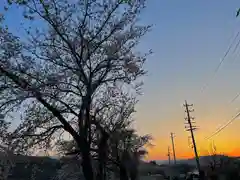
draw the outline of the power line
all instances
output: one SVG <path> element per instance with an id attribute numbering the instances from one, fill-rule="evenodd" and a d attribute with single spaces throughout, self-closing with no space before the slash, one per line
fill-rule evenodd
<path id="1" fill-rule="evenodd" d="M 234 96 L 234 97 L 230 102 L 230 104 L 236 101 L 236 100 L 240 95 L 240 91 L 238 94 Z M 233 55 L 235 53 L 240 44 L 240 40 L 239 38 L 238 42 L 235 47 L 233 51 Z"/>
<path id="2" fill-rule="evenodd" d="M 224 55 L 223 57 L 216 68 L 213 75 L 212 79 L 215 78 L 215 77 L 221 66 L 230 52 L 234 45 L 234 44 L 239 36 L 240 32 L 240 31 L 238 31 L 234 38 L 227 49 L 227 50 Z M 208 137 L 204 139 L 208 139 L 207 140 L 211 138 L 220 132 L 225 128 L 232 122 L 240 115 L 240 111 L 234 118 L 228 121 L 227 122 L 226 124 L 221 127 L 215 129 L 218 129 L 209 137 Z M 232 52 L 234 54 L 238 48 L 240 44 L 240 38 L 235 45 L 235 46 Z M 234 102 L 240 95 L 240 93 L 238 93 L 230 102 L 230 104 Z M 203 88 L 201 90 L 202 93 L 209 85 L 209 82 L 207 82 Z"/>
<path id="3" fill-rule="evenodd" d="M 219 133 L 229 125 L 240 116 L 240 110 L 233 118 L 227 121 L 226 122 L 225 124 L 221 126 L 221 125 L 216 128 L 216 130 L 213 134 L 208 137 L 205 138 L 205 140 L 211 139 L 211 138 Z M 240 95 L 240 92 L 238 95 L 234 97 L 234 99 L 229 103 L 231 103 L 237 99 Z"/>
<path id="4" fill-rule="evenodd" d="M 233 55 L 235 53 L 240 44 L 240 39 L 239 39 L 233 51 Z"/>
<path id="5" fill-rule="evenodd" d="M 238 47 L 239 47 L 240 44 L 240 38 L 236 46 L 235 49 L 234 49 L 235 51 L 232 52 L 235 53 L 235 57 L 233 59 L 234 62 L 240 54 L 239 51 L 236 50 L 239 49 Z M 236 52 L 236 53 L 235 52 Z"/>
<path id="6" fill-rule="evenodd" d="M 235 120 L 240 116 L 240 110 L 233 118 L 226 122 L 223 126 L 219 128 L 210 136 L 204 139 L 208 140 L 211 139 L 211 138 L 219 133 L 223 130 Z"/>
<path id="7" fill-rule="evenodd" d="M 236 101 L 236 98 L 237 100 L 240 95 L 240 93 L 238 93 L 230 102 L 230 104 Z"/>
<path id="8" fill-rule="evenodd" d="M 229 47 L 228 47 L 226 52 L 225 53 L 223 57 L 217 66 L 213 73 L 213 75 L 212 79 L 215 78 L 215 77 L 221 66 L 225 60 L 227 56 L 232 48 L 234 44 L 234 43 L 238 37 L 240 33 L 240 32 L 239 30 L 231 43 L 230 43 Z M 209 85 L 209 80 L 203 87 L 201 90 L 201 94 Z M 240 39 L 235 47 L 234 52 L 235 52 L 240 43 Z"/>

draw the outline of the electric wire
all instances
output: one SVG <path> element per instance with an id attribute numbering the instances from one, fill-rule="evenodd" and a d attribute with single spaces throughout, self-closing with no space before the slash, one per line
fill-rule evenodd
<path id="1" fill-rule="evenodd" d="M 216 130 L 213 134 L 206 138 L 205 139 L 205 140 L 209 140 L 210 139 L 218 134 L 226 128 L 234 121 L 240 116 L 240 110 L 233 118 L 229 120 L 222 126 Z"/>
<path id="2" fill-rule="evenodd" d="M 232 52 L 232 54 L 234 54 L 238 48 L 240 44 L 240 38 L 237 42 L 237 38 L 239 37 L 240 31 L 238 31 L 233 40 L 230 44 L 225 53 L 223 57 L 217 66 L 214 72 L 213 77 L 214 79 L 216 75 L 223 63 L 226 59 L 226 58 L 229 54 L 231 51 L 231 49 L 234 47 L 234 48 Z M 217 127 L 215 132 L 211 135 L 210 136 L 205 138 L 205 140 L 207 140 L 211 139 L 211 138 L 219 133 L 229 125 L 236 119 L 240 116 L 240 112 L 238 112 L 237 115 L 228 121 L 223 125 L 221 125 Z M 239 93 L 231 100 L 230 104 L 234 102 L 240 95 L 240 93 Z M 202 88 L 201 92 L 202 92 L 209 86 L 209 82 Z M 235 48 L 234 45 L 234 43 L 235 44 Z M 235 43 L 236 42 L 236 45 Z"/>
<path id="3" fill-rule="evenodd" d="M 240 31 L 238 31 L 233 40 L 230 44 L 226 51 L 224 55 L 221 59 L 221 60 L 218 64 L 216 68 L 213 73 L 213 77 L 210 79 L 214 79 L 216 75 L 223 63 L 226 59 L 226 58 L 230 52 L 234 45 L 234 44 L 238 37 L 240 33 Z M 202 94 L 203 92 L 209 85 L 209 81 L 202 87 L 201 92 Z M 239 40 L 235 47 L 233 52 L 235 52 L 237 47 L 239 46 L 240 42 L 240 40 Z"/>

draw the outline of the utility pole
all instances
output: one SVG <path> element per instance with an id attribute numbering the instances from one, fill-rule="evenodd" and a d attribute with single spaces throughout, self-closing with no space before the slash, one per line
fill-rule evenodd
<path id="1" fill-rule="evenodd" d="M 167 157 L 168 155 L 169 166 L 171 163 L 171 158 L 170 151 L 170 147 L 168 145 L 168 150 Z"/>
<path id="2" fill-rule="evenodd" d="M 173 154 L 174 164 L 176 164 L 176 156 L 175 152 L 174 139 L 174 134 L 171 132 L 170 136 L 171 135 L 172 146 Z"/>
<path id="3" fill-rule="evenodd" d="M 196 123 L 192 120 L 194 120 L 194 118 L 190 116 L 190 112 L 192 112 L 195 110 L 193 109 L 191 110 L 188 108 L 194 106 L 191 104 L 192 105 L 187 104 L 187 102 L 186 100 L 184 105 L 186 109 L 185 111 L 187 116 L 186 118 L 185 118 L 187 126 L 185 126 L 186 130 L 186 131 L 190 131 L 192 141 L 195 155 L 196 162 L 198 171 L 199 171 L 199 175 L 201 176 L 201 170 L 200 165 L 199 158 L 197 150 L 196 143 L 194 135 L 194 131 L 198 128 L 193 124 Z"/>

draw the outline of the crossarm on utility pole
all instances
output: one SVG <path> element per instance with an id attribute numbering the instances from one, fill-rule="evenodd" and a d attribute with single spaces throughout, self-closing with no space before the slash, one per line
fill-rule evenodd
<path id="1" fill-rule="evenodd" d="M 194 119 L 190 116 L 190 112 L 194 111 L 193 110 L 189 110 L 189 106 L 194 106 L 192 105 L 187 104 L 187 102 L 186 100 L 184 105 L 186 109 L 186 111 L 185 111 L 187 116 L 186 119 L 186 120 L 189 125 L 189 127 L 187 127 L 187 131 L 190 131 L 191 136 L 194 150 L 196 162 L 198 171 L 199 171 L 199 176 L 201 172 L 200 161 L 199 163 L 199 158 L 197 150 L 196 141 L 195 142 L 194 132 L 192 131 L 196 130 L 196 127 L 193 127 L 192 123 L 192 119 Z"/>
<path id="2" fill-rule="evenodd" d="M 173 154 L 174 164 L 176 164 L 176 158 L 175 149 L 174 140 L 174 136 L 172 132 L 171 133 L 171 138 L 172 144 Z"/>
<path id="3" fill-rule="evenodd" d="M 170 151 L 170 147 L 168 145 L 168 153 L 167 153 L 169 165 L 171 164 L 171 158 Z"/>

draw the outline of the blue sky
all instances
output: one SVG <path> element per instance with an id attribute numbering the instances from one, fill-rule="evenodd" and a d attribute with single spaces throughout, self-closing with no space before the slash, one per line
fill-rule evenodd
<path id="1" fill-rule="evenodd" d="M 227 48 L 231 40 L 231 37 L 236 33 L 238 25 L 235 17 L 235 13 L 239 3 L 236 1 L 223 1 L 219 2 L 215 1 L 180 1 L 168 1 L 156 0 L 150 2 L 143 16 L 143 21 L 150 24 L 154 24 L 153 30 L 148 36 L 144 38 L 141 49 L 148 48 L 153 49 L 154 54 L 149 60 L 147 67 L 149 71 L 149 83 L 145 86 L 152 86 L 161 88 L 146 88 L 146 92 L 149 89 L 159 91 L 163 91 L 167 89 L 166 94 L 170 89 L 174 89 L 185 96 L 181 98 L 191 98 L 196 95 L 196 92 L 191 93 L 192 88 L 200 89 L 211 75 Z M 164 95 L 164 97 L 172 99 L 170 97 Z"/>
<path id="2" fill-rule="evenodd" d="M 235 65 L 239 63 L 232 57 L 228 57 L 218 72 L 216 78 L 212 80 L 213 73 L 238 29 L 239 25 L 238 21 L 235 15 L 239 2 L 235 1 L 223 1 L 219 2 L 215 1 L 178 1 L 151 1 L 148 5 L 143 15 L 143 20 L 145 23 L 154 24 L 152 32 L 147 35 L 143 40 L 140 49 L 151 48 L 154 53 L 149 59 L 146 66 L 149 72 L 145 82 L 145 96 L 142 98 L 141 105 L 145 106 L 145 103 L 149 104 L 153 103 L 158 105 L 153 107 L 158 108 L 158 113 L 171 107 L 178 107 L 186 99 L 195 103 L 202 102 L 203 98 L 208 101 L 208 96 L 213 96 L 211 100 L 218 102 L 219 95 L 232 96 L 239 90 L 239 85 L 235 84 L 237 78 L 235 73 L 239 69 Z M 210 80 L 210 84 L 203 94 L 200 93 L 200 89 Z M 230 84 L 231 88 L 226 87 L 226 84 Z M 226 89 L 228 92 L 223 93 Z M 235 82 L 227 82 L 230 80 Z M 168 113 L 163 113 L 168 116 Z"/>
<path id="3" fill-rule="evenodd" d="M 201 129 L 197 133 L 197 137 L 203 146 L 207 146 L 202 139 L 214 130 L 216 126 L 223 123 L 236 113 L 240 104 L 238 100 L 231 104 L 227 104 L 240 90 L 240 71 L 239 48 L 234 54 L 230 52 L 223 64 L 217 73 L 216 78 L 212 78 L 216 68 L 236 33 L 240 30 L 239 19 L 235 17 L 237 9 L 240 5 L 239 0 L 223 0 L 219 1 L 199 0 L 198 1 L 186 0 L 179 1 L 175 0 L 149 0 L 146 8 L 141 16 L 141 23 L 149 24 L 153 24 L 153 28 L 151 32 L 143 38 L 139 47 L 139 51 L 153 50 L 153 55 L 149 56 L 146 66 L 149 74 L 145 77 L 144 94 L 137 105 L 136 124 L 137 129 L 142 133 L 151 133 L 156 140 L 156 146 L 152 153 L 152 157 L 163 157 L 169 143 L 169 134 L 171 130 L 176 133 L 177 152 L 180 154 L 186 154 L 192 151 L 184 147 L 187 145 L 187 135 L 184 131 L 184 110 L 182 106 L 185 99 L 194 104 L 196 120 Z M 21 20 L 19 11 L 12 10 L 8 12 L 7 21 L 12 31 L 19 32 L 16 28 Z M 225 153 L 224 147 L 220 143 L 224 137 L 231 138 L 237 134 L 240 123 L 235 122 L 235 126 L 231 126 L 219 136 L 216 140 Z M 207 83 L 210 85 L 201 93 L 201 88 Z"/>

